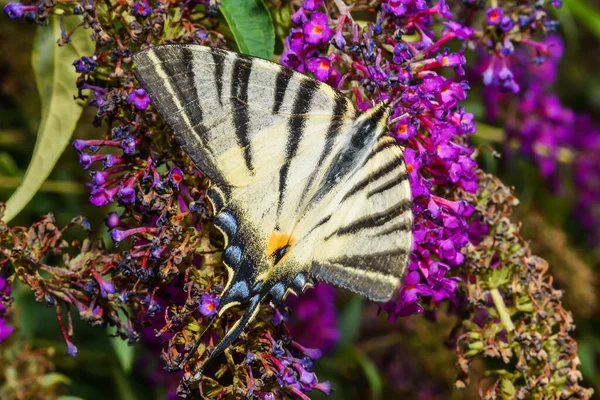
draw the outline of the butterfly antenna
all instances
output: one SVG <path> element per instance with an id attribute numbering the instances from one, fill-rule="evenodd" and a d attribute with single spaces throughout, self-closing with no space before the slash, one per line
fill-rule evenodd
<path id="1" fill-rule="evenodd" d="M 212 360 L 218 356 L 235 341 L 257 314 L 259 310 L 260 301 L 264 296 L 257 292 L 249 301 L 247 309 L 244 313 L 231 329 L 229 329 L 225 335 L 217 345 L 210 353 L 208 357 L 199 367 L 195 372 L 193 376 L 193 380 L 196 381 L 201 378 L 204 367 Z M 201 340 L 198 340 L 194 347 L 193 351 L 188 356 L 188 358 L 193 355 Z M 214 319 L 214 317 L 209 323 L 209 327 Z"/>
<path id="2" fill-rule="evenodd" d="M 209 321 L 203 332 L 201 333 L 191 349 L 188 353 L 184 360 L 180 363 L 179 367 L 182 369 L 186 366 L 189 361 L 194 355 L 202 342 L 202 340 L 211 327 L 213 323 L 219 315 L 214 315 Z"/>

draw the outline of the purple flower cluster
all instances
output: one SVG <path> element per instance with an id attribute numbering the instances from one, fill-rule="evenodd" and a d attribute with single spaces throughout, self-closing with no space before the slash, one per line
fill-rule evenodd
<path id="1" fill-rule="evenodd" d="M 444 22 L 445 28 L 438 38 L 431 29 L 435 15 L 448 20 L 452 15 L 444 0 L 432 6 L 422 1 L 391 1 L 383 1 L 381 15 L 376 23 L 363 30 L 342 12 L 337 21 L 330 21 L 310 3 L 310 7 L 304 6 L 294 14 L 293 21 L 296 25 L 286 39 L 286 49 L 281 58 L 282 63 L 299 71 L 309 70 L 319 79 L 342 89 L 350 88 L 353 81 L 361 85 L 353 89 L 360 110 L 370 108 L 371 103 L 363 100 L 363 94 L 376 101 L 386 97 L 395 100 L 394 112 L 390 119 L 391 134 L 405 145 L 404 155 L 408 170 L 414 201 L 414 249 L 399 300 L 383 306 L 393 318 L 417 313 L 423 310 L 418 301 L 420 297 L 429 297 L 436 301 L 453 296 L 457 279 L 446 276 L 451 268 L 460 265 L 464 259 L 460 251 L 469 241 L 467 219 L 473 212 L 473 206 L 462 200 L 453 200 L 437 194 L 449 189 L 459 189 L 473 194 L 477 189 L 476 164 L 472 159 L 473 148 L 465 144 L 464 136 L 475 131 L 472 114 L 466 113 L 460 105 L 469 87 L 465 81 L 457 81 L 440 74 L 437 70 L 449 68 L 461 76 L 466 61 L 462 51 L 452 52 L 441 47 L 451 39 L 468 40 L 474 31 L 451 21 Z M 416 34 L 421 38 L 417 41 L 403 41 L 404 34 Z M 393 47 L 392 62 L 386 61 L 382 54 Z M 324 54 L 327 50 L 327 39 L 338 49 L 330 54 Z"/>
<path id="2" fill-rule="evenodd" d="M 96 57 L 90 57 L 84 56 L 79 59 L 74 61 L 73 64 L 77 73 L 90 73 L 94 71 L 97 66 L 97 62 L 95 58 Z"/>
<path id="3" fill-rule="evenodd" d="M 556 30 L 557 22 L 550 18 L 543 1 L 525 2 L 516 7 L 513 3 L 502 4 L 502 8 L 495 5 L 487 9 L 485 15 L 485 24 L 475 32 L 474 36 L 479 48 L 491 54 L 483 74 L 483 81 L 485 85 L 498 87 L 507 92 L 518 93 L 520 90 L 520 86 L 515 76 L 513 55 L 517 44 L 521 44 L 537 51 L 540 58 L 544 57 L 543 45 L 531 39 L 532 32 L 550 32 Z M 470 2 L 473 9 L 473 16 L 480 5 L 476 2 Z M 553 7 L 560 7 L 561 3 L 557 1 L 549 1 L 548 4 Z"/>
<path id="4" fill-rule="evenodd" d="M 92 181 L 87 186 L 91 188 L 90 202 L 97 206 L 104 206 L 113 202 L 117 199 L 123 204 L 136 202 L 136 192 L 135 185 L 139 179 L 153 179 L 156 171 L 152 165 L 147 165 L 145 169 L 142 163 L 129 157 L 136 152 L 136 145 L 140 144 L 140 139 L 136 139 L 128 133 L 129 126 L 125 125 L 113 129 L 113 138 L 109 140 L 77 140 L 73 142 L 73 146 L 79 153 L 80 164 L 87 170 L 95 163 L 101 164 L 101 171 L 91 171 Z M 101 146 L 110 147 L 121 150 L 121 155 L 109 154 L 95 154 Z"/>
<path id="5" fill-rule="evenodd" d="M 2 342 L 13 332 L 14 328 L 6 324 L 5 316 L 7 308 L 6 304 L 10 302 L 11 287 L 5 278 L 0 277 L 0 343 Z"/>
<path id="6" fill-rule="evenodd" d="M 303 358 L 295 357 L 289 349 L 283 346 L 281 341 L 274 340 L 269 334 L 263 335 L 271 342 L 272 348 L 271 354 L 263 356 L 267 361 L 270 371 L 277 376 L 277 381 L 281 387 L 286 389 L 291 393 L 301 399 L 306 400 L 311 399 L 303 393 L 317 390 L 327 394 L 331 394 L 331 386 L 329 382 L 318 382 L 315 373 L 311 372 L 313 361 L 322 356 L 319 350 L 307 348 L 292 340 L 291 345 L 295 351 L 303 356 Z M 257 392 L 261 399 L 277 399 L 272 392 Z M 256 355 L 249 353 L 246 358 L 246 362 L 250 363 L 256 360 Z"/>
<path id="7" fill-rule="evenodd" d="M 518 48 L 513 57 L 515 79 L 522 89 L 518 95 L 510 95 L 495 87 L 484 87 L 483 96 L 488 120 L 493 122 L 501 118 L 505 120 L 507 143 L 517 143 L 519 153 L 534 161 L 543 176 L 555 191 L 560 191 L 562 183 L 559 167 L 561 163 L 572 164 L 572 177 L 577 196 L 575 211 L 584 228 L 593 233 L 593 241 L 600 239 L 598 224 L 600 220 L 600 213 L 596 205 L 600 196 L 600 157 L 595 156 L 600 154 L 600 128 L 594 125 L 587 115 L 579 115 L 563 105 L 557 95 L 551 92 L 550 86 L 555 82 L 559 62 L 563 52 L 563 44 L 558 36 L 549 36 L 542 42 L 538 43 L 534 49 Z M 540 54 L 545 54 L 543 62 L 540 58 Z M 507 152 L 513 152 L 512 148 L 507 148 Z M 485 57 L 480 63 L 486 64 Z"/>
<path id="8" fill-rule="evenodd" d="M 309 290 L 298 297 L 289 297 L 286 301 L 286 305 L 290 310 L 290 316 L 286 318 L 288 327 L 295 340 L 310 348 L 318 349 L 324 353 L 333 350 L 339 339 L 340 335 L 337 319 L 335 303 L 335 289 L 331 286 L 324 284 L 319 284 L 313 289 Z"/>

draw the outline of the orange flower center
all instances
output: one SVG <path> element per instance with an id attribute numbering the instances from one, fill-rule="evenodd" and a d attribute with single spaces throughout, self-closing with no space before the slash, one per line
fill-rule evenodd
<path id="1" fill-rule="evenodd" d="M 315 25 L 313 29 L 313 33 L 316 34 L 321 34 L 323 30 L 322 26 L 318 25 Z"/>
<path id="2" fill-rule="evenodd" d="M 411 173 L 414 171 L 414 167 L 410 164 L 407 164 L 406 167 L 408 172 Z"/>

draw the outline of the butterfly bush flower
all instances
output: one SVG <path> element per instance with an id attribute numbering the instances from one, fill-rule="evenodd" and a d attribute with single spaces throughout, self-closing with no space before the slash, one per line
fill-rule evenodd
<path id="1" fill-rule="evenodd" d="M 515 79 L 515 71 L 513 71 L 514 59 L 513 55 L 515 46 L 522 46 L 537 52 L 540 58 L 546 57 L 548 49 L 540 42 L 534 39 L 533 34 L 539 32 L 542 36 L 556 29 L 557 22 L 551 19 L 546 6 L 557 8 L 561 6 L 560 2 L 543 1 L 526 1 L 518 5 L 511 3 L 500 3 L 492 2 L 493 6 L 485 10 L 485 23 L 482 27 L 475 26 L 471 45 L 490 54 L 483 76 L 483 83 L 487 86 L 493 86 L 498 87 L 507 92 L 516 93 L 520 92 L 520 86 Z M 465 25 L 470 26 L 475 22 L 474 18 L 482 3 L 477 1 L 463 4 L 466 8 L 471 8 L 471 17 L 467 18 Z"/>
<path id="2" fill-rule="evenodd" d="M 81 73 L 92 73 L 97 66 L 97 61 L 92 57 L 83 56 L 83 57 L 73 62 L 76 72 Z"/>
<path id="3" fill-rule="evenodd" d="M 4 10 L 8 15 L 9 17 L 14 19 L 22 17 L 24 13 L 29 12 L 35 12 L 37 9 L 37 7 L 33 5 L 24 5 L 20 3 L 16 2 L 10 2 L 4 6 Z"/>
<path id="4" fill-rule="evenodd" d="M 290 310 L 290 316 L 286 318 L 291 333 L 295 340 L 310 348 L 318 349 L 325 353 L 333 350 L 339 339 L 340 334 L 337 319 L 334 294 L 336 290 L 331 286 L 323 284 L 319 284 L 314 289 L 310 289 L 305 293 L 298 297 L 291 297 L 286 300 L 286 305 Z"/>
<path id="5" fill-rule="evenodd" d="M 1 294 L 0 303 L 0 343 L 3 341 L 13 332 L 14 328 L 7 324 L 6 319 L 7 304 L 9 304 L 11 291 L 11 287 L 5 278 L 0 277 L 0 296 Z"/>
<path id="6" fill-rule="evenodd" d="M 134 5 L 133 9 L 135 14 L 142 17 L 146 17 L 150 15 L 152 11 L 152 9 L 149 4 L 145 1 L 139 1 L 134 4 Z"/>
<path id="7" fill-rule="evenodd" d="M 128 98 L 128 103 L 133 105 L 139 110 L 146 110 L 151 102 L 151 100 L 142 87 L 131 92 Z"/>
<path id="8" fill-rule="evenodd" d="M 219 298 L 215 296 L 208 294 L 203 294 L 201 298 L 201 303 L 199 307 L 199 310 L 202 315 L 206 317 L 211 317 L 215 315 L 217 311 L 216 311 L 219 304 Z"/>
<path id="9" fill-rule="evenodd" d="M 550 187 L 556 192 L 561 192 L 563 184 L 560 169 L 561 164 L 572 164 L 572 180 L 573 180 L 577 203 L 574 208 L 574 213 L 584 229 L 590 233 L 590 243 L 597 243 L 600 238 L 600 231 L 597 227 L 600 220 L 600 213 L 596 205 L 600 195 L 600 189 L 596 183 L 600 180 L 600 171 L 597 157 L 589 155 L 600 152 L 600 130 L 587 115 L 580 115 L 563 105 L 560 100 L 550 89 L 556 78 L 558 65 L 563 52 L 563 44 L 558 36 L 549 36 L 537 46 L 537 50 L 519 49 L 514 54 L 514 66 L 515 78 L 522 89 L 518 95 L 509 95 L 494 87 L 485 87 L 483 94 L 487 117 L 491 123 L 502 119 L 506 120 L 507 143 L 518 144 L 517 150 L 506 148 L 507 154 L 518 152 L 534 162 Z M 487 58 L 483 57 L 479 63 L 485 64 Z M 540 60 L 540 54 L 547 54 L 544 58 Z"/>

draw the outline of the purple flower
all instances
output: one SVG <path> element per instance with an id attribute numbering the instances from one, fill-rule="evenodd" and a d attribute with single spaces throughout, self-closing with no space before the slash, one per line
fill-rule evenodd
<path id="1" fill-rule="evenodd" d="M 201 303 L 198 308 L 201 314 L 206 317 L 210 317 L 214 316 L 217 312 L 220 300 L 218 297 L 207 294 L 203 294 L 201 298 Z"/>
<path id="2" fill-rule="evenodd" d="M 330 60 L 326 57 L 316 57 L 308 60 L 306 64 L 308 71 L 314 73 L 317 79 L 326 83 L 329 77 L 331 68 L 331 64 Z"/>
<path id="3" fill-rule="evenodd" d="M 328 24 L 328 19 L 326 14 L 316 12 L 311 15 L 311 19 L 305 23 L 303 29 L 305 39 L 306 43 L 317 44 L 325 43 L 329 41 L 331 37 L 331 30 Z"/>
<path id="4" fill-rule="evenodd" d="M 135 153 L 136 149 L 136 142 L 134 138 L 130 136 L 126 136 L 128 137 L 123 138 L 121 142 L 121 147 L 123 150 L 124 154 L 130 155 Z"/>
<path id="5" fill-rule="evenodd" d="M 131 186 L 125 186 L 120 188 L 118 195 L 119 199 L 122 203 L 135 203 L 136 197 L 136 193 L 135 189 Z"/>
<path id="6" fill-rule="evenodd" d="M 106 180 L 111 173 L 108 171 L 93 171 L 89 173 L 92 177 L 92 184 L 96 186 L 103 186 L 106 181 Z"/>
<path id="7" fill-rule="evenodd" d="M 78 352 L 78 348 L 69 340 L 65 338 L 67 345 L 67 355 L 73 357 L 77 356 Z"/>
<path id="8" fill-rule="evenodd" d="M 490 8 L 486 13 L 486 21 L 488 25 L 492 25 L 493 26 L 498 25 L 502 22 L 504 15 L 502 9 L 498 8 Z"/>
<path id="9" fill-rule="evenodd" d="M 343 50 L 344 49 L 346 45 L 346 41 L 341 31 L 338 31 L 333 37 L 331 41 L 332 44 L 337 48 L 341 50 Z"/>
<path id="10" fill-rule="evenodd" d="M 73 64 L 75 66 L 76 72 L 81 73 L 89 73 L 93 71 L 97 66 L 97 63 L 94 57 L 90 57 L 84 56 L 83 57 L 79 59 L 74 61 Z"/>
<path id="11" fill-rule="evenodd" d="M 135 107 L 139 110 L 143 110 L 147 109 L 151 101 L 144 88 L 134 89 L 129 95 L 128 98 L 128 105 L 133 103 Z"/>
<path id="12" fill-rule="evenodd" d="M 83 167 L 84 170 L 87 170 L 94 162 L 102 160 L 105 157 L 102 155 L 91 155 L 84 153 L 80 153 L 79 158 L 79 162 Z"/>
<path id="13" fill-rule="evenodd" d="M 302 5 L 302 9 L 303 8 L 309 11 L 314 11 L 316 10 L 322 5 L 323 1 L 324 0 L 305 0 Z"/>
<path id="14" fill-rule="evenodd" d="M 169 182 L 171 183 L 172 187 L 178 190 L 180 185 L 184 178 L 183 173 L 180 168 L 177 167 L 170 170 L 168 176 Z"/>
<path id="15" fill-rule="evenodd" d="M 14 328 L 6 324 L 6 321 L 4 317 L 7 309 L 5 305 L 0 302 L 0 343 L 6 339 L 14 330 Z M 0 276 L 0 299 L 9 297 L 11 293 L 11 286 L 7 283 L 6 279 Z"/>
<path id="16" fill-rule="evenodd" d="M 407 9 L 406 5 L 405 5 L 407 2 L 403 0 L 391 0 L 383 4 L 387 9 L 395 15 L 398 16 L 402 16 L 406 13 Z"/>
<path id="17" fill-rule="evenodd" d="M 336 345 L 340 335 L 334 303 L 334 299 L 335 291 L 333 287 L 323 284 L 319 284 L 313 289 L 308 291 L 299 297 L 291 296 L 287 299 L 286 304 L 291 309 L 291 314 L 288 321 L 288 326 L 295 340 L 301 343 L 305 346 L 325 352 L 332 350 Z"/>
<path id="18" fill-rule="evenodd" d="M 303 50 L 304 46 L 304 36 L 303 32 L 301 28 L 291 28 L 290 33 L 286 39 L 286 43 L 288 48 L 292 50 L 297 52 Z"/>
<path id="19" fill-rule="evenodd" d="M 29 6 L 16 2 L 12 2 L 5 5 L 4 10 L 10 18 L 14 19 L 22 17 L 24 12 L 37 10 L 37 6 Z"/>
<path id="20" fill-rule="evenodd" d="M 125 181 L 121 183 L 118 194 L 118 196 L 121 202 L 126 204 L 129 203 L 135 203 L 136 199 L 136 192 L 134 186 L 137 180 L 138 175 L 134 175 L 134 176 Z"/>
<path id="21" fill-rule="evenodd" d="M 109 229 L 113 229 L 119 226 L 120 226 L 121 222 L 119 215 L 115 212 L 110 212 L 105 220 L 106 225 Z"/>
<path id="22" fill-rule="evenodd" d="M 142 17 L 146 17 L 148 16 L 152 13 L 152 9 L 149 4 L 145 1 L 139 1 L 134 4 L 133 9 L 135 14 Z"/>
<path id="23" fill-rule="evenodd" d="M 452 12 L 451 12 L 449 7 L 446 3 L 445 0 L 440 0 L 438 4 L 438 10 L 440 14 L 441 15 L 445 18 L 449 19 L 452 18 Z"/>
<path id="24" fill-rule="evenodd" d="M 114 201 L 114 197 L 118 192 L 120 188 L 119 186 L 114 186 L 116 187 L 110 188 L 96 187 L 92 189 L 89 199 L 90 203 L 96 206 L 106 206 Z"/>
<path id="25" fill-rule="evenodd" d="M 0 318 L 0 343 L 2 343 L 14 330 L 14 328 L 8 325 L 6 325 L 6 321 L 5 318 Z"/>
<path id="26" fill-rule="evenodd" d="M 113 229 L 110 231 L 110 235 L 113 241 L 118 244 L 125 239 L 130 236 L 139 234 L 152 233 L 156 232 L 158 228 L 154 227 L 139 227 L 137 228 L 133 228 L 125 230 Z"/>
<path id="27" fill-rule="evenodd" d="M 448 21 L 443 23 L 447 28 L 451 32 L 459 39 L 467 40 L 472 36 L 474 32 L 473 28 L 461 25 L 453 21 Z"/>
<path id="28" fill-rule="evenodd" d="M 102 276 L 94 269 L 91 270 L 93 276 L 99 287 L 101 295 L 103 298 L 107 298 L 109 293 L 110 294 L 117 292 L 115 286 L 111 283 L 102 278 Z"/>
<path id="29" fill-rule="evenodd" d="M 513 20 L 508 16 L 503 16 L 500 25 L 501 29 L 505 32 L 509 32 L 514 28 L 515 24 Z"/>

